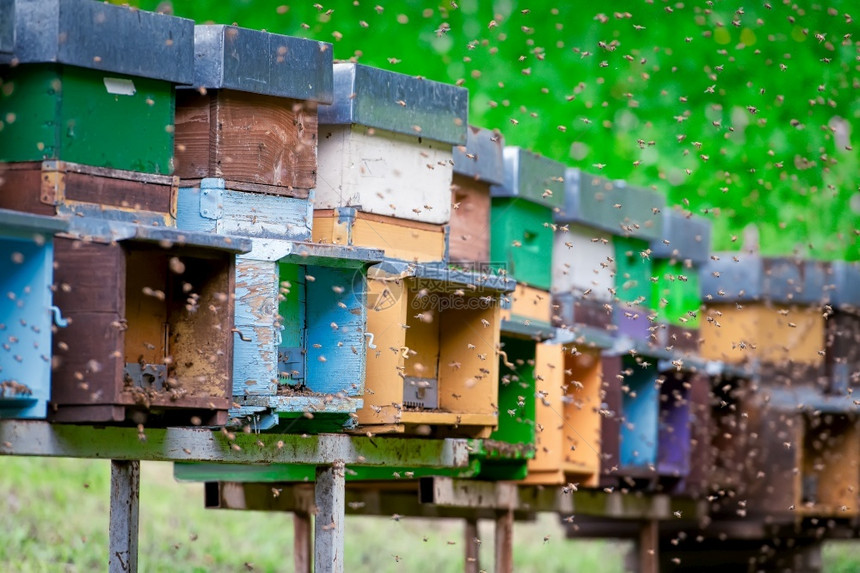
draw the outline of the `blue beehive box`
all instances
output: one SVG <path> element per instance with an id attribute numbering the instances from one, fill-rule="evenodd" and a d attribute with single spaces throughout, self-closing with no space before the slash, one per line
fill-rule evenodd
<path id="1" fill-rule="evenodd" d="M 236 347 L 234 366 L 234 401 L 239 407 L 233 414 L 242 417 L 249 417 L 262 428 L 272 427 L 282 419 L 291 419 L 290 428 L 298 429 L 296 422 L 302 418 L 314 420 L 311 427 L 320 432 L 327 423 L 339 428 L 361 406 L 364 389 L 366 347 L 373 347 L 373 342 L 366 334 L 366 268 L 383 257 L 381 251 L 308 243 L 255 239 L 255 249 L 248 256 L 237 259 L 236 296 L 236 326 L 241 335 Z"/>
<path id="2" fill-rule="evenodd" d="M 53 234 L 67 229 L 68 225 L 66 221 L 4 210 L 0 210 L 0 294 L 2 298 L 0 304 L 0 418 L 45 418 L 50 396 L 52 314 L 56 313 L 59 325 L 63 319 L 53 305 L 51 287 L 53 276 Z"/>

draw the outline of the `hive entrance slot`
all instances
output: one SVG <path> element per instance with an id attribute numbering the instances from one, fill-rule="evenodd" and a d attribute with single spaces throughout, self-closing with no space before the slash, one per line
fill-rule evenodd
<path id="1" fill-rule="evenodd" d="M 403 405 L 405 408 L 424 409 L 438 409 L 439 405 L 438 392 L 438 380 L 434 378 L 405 377 L 403 391 Z"/>

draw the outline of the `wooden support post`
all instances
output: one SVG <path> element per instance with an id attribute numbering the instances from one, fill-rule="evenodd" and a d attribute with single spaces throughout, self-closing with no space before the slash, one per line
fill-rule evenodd
<path id="1" fill-rule="evenodd" d="M 311 573 L 312 569 L 313 541 L 312 528 L 312 518 L 311 514 L 305 511 L 297 511 L 293 514 L 294 518 L 294 570 L 297 573 Z"/>
<path id="2" fill-rule="evenodd" d="M 513 530 L 514 516 L 513 509 L 509 509 L 498 512 L 497 516 L 495 530 L 495 573 L 512 573 L 513 569 Z"/>
<path id="3" fill-rule="evenodd" d="M 138 569 L 138 539 L 139 507 L 140 461 L 125 461 L 111 460 L 110 518 L 109 541 L 109 573 L 136 573 Z"/>
<path id="4" fill-rule="evenodd" d="M 465 555 L 465 564 L 464 569 L 465 573 L 478 573 L 480 570 L 480 544 L 478 540 L 478 520 L 475 518 L 467 518 L 465 521 L 464 533 Z"/>
<path id="5" fill-rule="evenodd" d="M 642 523 L 638 541 L 638 547 L 639 569 L 640 573 L 659 573 L 659 529 L 657 520 L 649 520 Z"/>
<path id="6" fill-rule="evenodd" d="M 344 552 L 345 490 L 344 462 L 336 462 L 329 466 L 319 466 L 316 471 L 315 502 L 317 513 L 315 518 L 314 553 L 314 568 L 317 573 L 342 573 L 344 569 L 343 556 Z"/>

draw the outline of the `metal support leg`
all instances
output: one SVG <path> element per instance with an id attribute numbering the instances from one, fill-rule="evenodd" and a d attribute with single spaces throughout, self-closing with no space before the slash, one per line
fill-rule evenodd
<path id="1" fill-rule="evenodd" d="M 318 467 L 316 473 L 315 496 L 315 503 L 317 510 L 315 521 L 314 552 L 314 568 L 317 573 L 342 573 L 344 569 L 343 557 L 344 553 L 345 483 L 344 463 L 336 462 L 331 466 Z"/>
<path id="2" fill-rule="evenodd" d="M 657 520 L 650 520 L 642 523 L 638 543 L 639 572 L 643 573 L 659 573 L 659 529 Z"/>
<path id="3" fill-rule="evenodd" d="M 480 545 L 478 539 L 478 519 L 468 518 L 465 521 L 464 534 L 465 556 L 465 565 L 464 569 L 465 573 L 478 573 L 480 570 Z"/>
<path id="4" fill-rule="evenodd" d="M 294 512 L 294 570 L 297 573 L 311 573 L 312 569 L 313 541 L 312 528 L 312 517 L 310 513 L 306 512 Z"/>
<path id="5" fill-rule="evenodd" d="M 123 461 L 111 460 L 110 519 L 109 542 L 109 573 L 136 573 L 138 569 L 138 539 L 139 507 L 140 461 Z"/>
<path id="6" fill-rule="evenodd" d="M 496 520 L 495 531 L 495 573 L 512 573 L 513 569 L 513 510 L 507 510 L 499 513 Z"/>

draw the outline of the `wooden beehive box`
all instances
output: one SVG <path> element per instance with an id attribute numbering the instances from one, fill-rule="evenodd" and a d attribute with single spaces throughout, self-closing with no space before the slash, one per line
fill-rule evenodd
<path id="1" fill-rule="evenodd" d="M 42 215 L 57 215 L 65 217 L 94 217 L 157 226 L 171 226 L 175 225 L 178 177 L 103 168 L 52 160 L 0 164 L 0 207 Z"/>
<path id="2" fill-rule="evenodd" d="M 317 104 L 333 102 L 332 46 L 327 43 L 224 25 L 197 25 L 194 31 L 194 87 L 177 91 L 176 118 L 176 172 L 187 185 L 204 178 L 224 178 L 227 188 L 292 196 L 296 190 L 306 191 L 317 186 Z"/>
<path id="3" fill-rule="evenodd" d="M 559 316 L 560 322 L 567 325 L 582 324 L 610 330 L 641 340 L 648 340 L 651 324 L 646 291 L 650 292 L 651 275 L 650 260 L 647 255 L 647 242 L 662 235 L 663 219 L 659 214 L 666 204 L 662 195 L 644 189 L 628 187 L 625 183 L 583 173 L 578 169 L 570 168 L 566 171 L 563 204 L 554 212 L 554 220 L 558 229 L 553 246 L 553 276 L 552 291 L 562 312 Z"/>
<path id="4" fill-rule="evenodd" d="M 858 514 L 858 489 L 860 485 L 860 468 L 858 464 L 858 448 L 860 444 L 860 429 L 855 414 L 841 412 L 797 412 L 790 408 L 775 408 L 756 400 L 745 406 L 752 436 L 746 462 L 747 473 L 738 493 L 746 498 L 749 512 L 769 517 L 773 521 L 793 521 L 805 517 L 852 518 Z"/>
<path id="5" fill-rule="evenodd" d="M 723 253 L 710 262 L 702 276 L 702 287 L 706 308 L 701 329 L 702 342 L 701 351 L 703 357 L 737 364 L 758 361 L 765 369 L 762 374 L 766 381 L 791 385 L 820 385 L 825 376 L 825 323 L 823 303 L 830 274 L 826 265 L 817 262 L 786 259 L 767 259 L 752 255 Z"/>
<path id="6" fill-rule="evenodd" d="M 368 293 L 368 332 L 372 334 L 377 349 L 368 356 L 364 407 L 357 414 L 363 432 L 408 431 L 424 434 L 488 437 L 498 423 L 498 402 L 500 325 L 501 319 L 499 295 L 513 290 L 513 282 L 488 275 L 480 275 L 451 270 L 443 266 L 417 265 L 390 262 L 371 268 Z"/>
<path id="7" fill-rule="evenodd" d="M 366 347 L 375 345 L 367 336 L 366 268 L 383 257 L 379 251 L 272 240 L 256 240 L 253 252 L 237 258 L 236 283 L 236 327 L 243 337 L 235 342 L 233 373 L 233 393 L 238 409 L 233 414 L 259 420 L 256 424 L 265 429 L 285 420 L 292 420 L 290 427 L 299 431 L 294 422 L 301 418 L 310 418 L 309 426 L 315 431 L 340 428 L 361 405 L 364 392 Z"/>
<path id="8" fill-rule="evenodd" d="M 539 344 L 537 353 L 536 372 L 538 396 L 536 408 L 536 435 L 534 459 L 529 461 L 527 483 L 551 485 L 555 484 L 578 483 L 582 486 L 597 487 L 601 462 L 602 443 L 601 434 L 604 388 L 604 381 L 600 348 L 584 345 Z"/>
<path id="9" fill-rule="evenodd" d="M 429 263 L 445 261 L 447 257 L 448 233 L 448 226 L 403 220 L 364 212 L 352 207 L 344 207 L 333 209 L 318 209 L 313 212 L 313 240 L 319 243 L 372 248 L 384 251 L 386 257 L 410 262 Z"/>
<path id="10" fill-rule="evenodd" d="M 105 168 L 168 175 L 173 172 L 174 89 L 177 84 L 191 84 L 193 51 L 193 21 L 185 19 L 87 0 L 36 0 L 18 4 L 14 24 L 15 43 L 11 53 L 0 54 L 0 114 L 5 120 L 3 137 L 0 141 L 0 161 L 15 162 L 58 160 Z"/>
<path id="11" fill-rule="evenodd" d="M 51 389 L 51 342 L 53 323 L 53 305 L 51 287 L 53 283 L 53 234 L 68 229 L 66 221 L 4 210 L 0 210 L 0 282 L 0 401 L 0 418 L 45 418 Z M 63 318 L 58 316 L 58 325 L 63 325 Z"/>
<path id="12" fill-rule="evenodd" d="M 486 263 L 490 261 L 490 214 L 491 206 L 490 185 L 503 184 L 504 170 L 503 158 L 504 138 L 499 132 L 470 126 L 467 132 L 465 147 L 461 146 L 455 147 L 453 151 L 454 170 L 452 186 L 452 206 L 450 223 L 449 260 L 454 263 Z"/>
<path id="13" fill-rule="evenodd" d="M 363 212 L 438 225 L 447 223 L 450 218 L 453 164 L 452 147 L 466 144 L 468 92 L 461 88 L 351 63 L 334 64 L 334 100 L 332 104 L 319 106 L 319 172 L 315 194 L 315 208 L 356 207 Z"/>
<path id="14" fill-rule="evenodd" d="M 247 240 L 125 224 L 100 227 L 102 221 L 82 219 L 74 222 L 76 235 L 55 239 L 55 301 L 69 321 L 68 327 L 59 330 L 54 338 L 54 364 L 50 416 L 55 421 L 86 422 L 134 422 L 152 424 L 195 421 L 206 424 L 224 424 L 231 401 L 231 374 L 233 343 L 234 254 L 251 248 Z"/>
<path id="15" fill-rule="evenodd" d="M 829 383 L 829 393 L 846 395 L 860 383 L 860 267 L 855 263 L 839 262 L 832 263 L 832 289 L 829 296 L 832 313 L 827 319 L 826 334 L 826 376 Z"/>
<path id="16" fill-rule="evenodd" d="M 656 344 L 661 347 L 668 347 L 685 352 L 696 353 L 698 349 L 700 318 L 702 307 L 701 287 L 699 278 L 702 267 L 710 261 L 710 221 L 673 208 L 663 212 L 663 237 L 659 240 L 651 242 L 651 257 L 654 261 L 650 307 L 656 310 L 657 321 L 653 331 Z"/>
<path id="17" fill-rule="evenodd" d="M 559 208 L 563 203 L 565 169 L 563 164 L 518 147 L 508 147 L 504 148 L 504 184 L 492 186 L 490 257 L 494 265 L 504 269 L 508 275 L 530 286 L 545 290 L 550 290 L 552 273 L 553 221 L 553 210 Z"/>
<path id="18" fill-rule="evenodd" d="M 181 187 L 178 193 L 176 226 L 180 228 L 195 231 L 267 239 L 297 241 L 311 241 L 313 213 L 306 193 L 290 197 L 240 191 L 229 189 L 225 180 L 218 178 L 203 178 L 193 187 Z"/>

